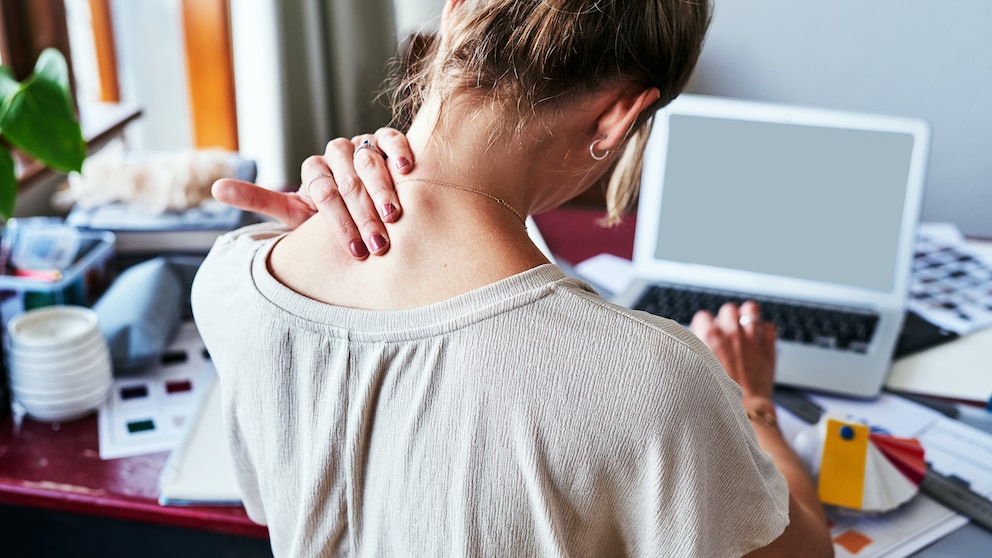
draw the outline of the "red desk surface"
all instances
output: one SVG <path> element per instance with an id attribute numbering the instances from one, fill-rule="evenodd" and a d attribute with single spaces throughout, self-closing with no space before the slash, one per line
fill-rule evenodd
<path id="1" fill-rule="evenodd" d="M 627 216 L 617 227 L 607 228 L 601 226 L 596 223 L 605 215 L 605 211 L 594 209 L 574 209 L 570 208 L 550 211 L 533 217 L 542 236 L 553 253 L 564 262 L 573 265 L 602 253 L 608 253 L 627 259 L 632 259 L 635 223 L 635 215 Z"/>
<path id="2" fill-rule="evenodd" d="M 162 506 L 158 504 L 158 477 L 168 457 L 168 452 L 103 461 L 99 458 L 96 414 L 76 421 L 58 424 L 39 423 L 25 417 L 18 426 L 9 415 L 0 422 L 0 502 L 69 512 L 221 532 L 263 538 L 268 536 L 267 529 L 252 522 L 241 506 L 195 507 Z"/>

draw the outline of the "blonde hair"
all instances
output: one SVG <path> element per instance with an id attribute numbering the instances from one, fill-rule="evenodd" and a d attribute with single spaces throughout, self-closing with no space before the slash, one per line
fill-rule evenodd
<path id="1" fill-rule="evenodd" d="M 404 129 L 428 95 L 437 94 L 443 102 L 456 93 L 468 93 L 497 108 L 500 118 L 489 124 L 495 135 L 520 131 L 536 118 L 568 109 L 569 103 L 578 96 L 615 83 L 635 83 L 660 90 L 660 99 L 640 115 L 609 175 L 606 222 L 615 224 L 636 198 L 644 147 L 650 128 L 650 117 L 682 91 L 695 65 L 710 18 L 709 0 L 466 0 L 454 12 L 442 39 L 414 41 L 411 54 L 400 67 L 391 88 L 395 125 Z"/>

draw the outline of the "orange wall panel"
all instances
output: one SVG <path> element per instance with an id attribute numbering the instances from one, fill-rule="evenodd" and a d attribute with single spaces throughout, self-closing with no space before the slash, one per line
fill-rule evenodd
<path id="1" fill-rule="evenodd" d="M 234 79 L 228 0 L 183 0 L 182 5 L 186 62 L 194 147 L 199 148 L 219 148 L 231 150 L 238 150 Z"/>
<path id="2" fill-rule="evenodd" d="M 104 102 L 120 102 L 120 95 L 117 69 L 117 63 L 112 20 L 109 0 L 89 0 L 93 35 L 99 76 L 100 90 L 100 100 Z"/>

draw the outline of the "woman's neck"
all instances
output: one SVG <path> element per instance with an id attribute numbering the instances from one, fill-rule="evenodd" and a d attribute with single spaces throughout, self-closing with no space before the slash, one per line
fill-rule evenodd
<path id="1" fill-rule="evenodd" d="M 510 207 L 515 215 L 528 215 L 530 209 L 523 184 L 527 176 L 525 160 L 501 142 L 493 142 L 487 136 L 491 128 L 483 122 L 474 121 L 482 117 L 470 113 L 461 118 L 452 115 L 439 119 L 432 110 L 424 109 L 418 115 L 407 134 L 416 162 L 413 171 L 406 176 L 393 175 L 396 182 L 419 181 L 421 188 L 441 189 L 440 183 L 449 185 L 449 189 L 457 189 L 475 194 L 475 200 L 468 196 L 454 196 L 463 203 L 474 205 L 484 204 L 484 198 L 489 197 L 489 201 L 498 200 L 496 206 Z M 450 196 L 455 193 L 439 191 L 439 195 Z M 460 127 L 452 122 L 461 122 Z"/>
<path id="2" fill-rule="evenodd" d="M 503 201 L 523 216 L 549 209 L 578 194 L 585 183 L 585 169 L 577 168 L 589 158 L 586 150 L 575 154 L 574 143 L 566 137 L 578 135 L 578 130 L 570 128 L 568 121 L 556 121 L 554 133 L 547 127 L 533 123 L 521 132 L 493 132 L 508 117 L 479 108 L 478 104 L 460 103 L 457 99 L 448 101 L 442 113 L 439 102 L 427 102 L 415 119 L 406 136 L 417 160 L 414 169 L 408 176 L 393 175 L 396 181 L 410 178 L 440 181 L 481 192 Z"/>
<path id="3" fill-rule="evenodd" d="M 329 219 L 318 216 L 308 221 L 277 244 L 269 260 L 270 270 L 284 284 L 310 298 L 342 306 L 381 310 L 411 308 L 443 301 L 548 262 L 530 240 L 521 217 L 526 215 L 533 199 L 527 195 L 529 162 L 502 146 L 487 147 L 482 137 L 449 128 L 437 128 L 437 136 L 428 134 L 424 120 L 415 124 L 408 137 L 415 156 L 415 170 L 407 176 L 395 176 L 397 193 L 404 212 L 398 222 L 387 225 L 390 247 L 388 254 L 357 262 L 341 248 Z"/>

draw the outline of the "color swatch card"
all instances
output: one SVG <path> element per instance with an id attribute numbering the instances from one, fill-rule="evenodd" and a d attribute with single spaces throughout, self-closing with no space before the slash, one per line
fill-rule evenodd
<path id="1" fill-rule="evenodd" d="M 817 479 L 820 500 L 825 504 L 871 513 L 888 511 L 903 505 L 916 495 L 926 472 L 925 453 L 919 441 L 909 438 L 901 438 L 873 431 L 866 425 L 828 417 L 817 429 L 821 446 Z"/>
<path id="2" fill-rule="evenodd" d="M 175 339 L 155 366 L 141 373 L 115 378 L 112 395 L 99 409 L 98 419 L 100 456 L 103 460 L 173 450 L 180 441 L 190 420 L 213 377 L 214 370 L 194 324 L 188 321 L 180 327 Z"/>

